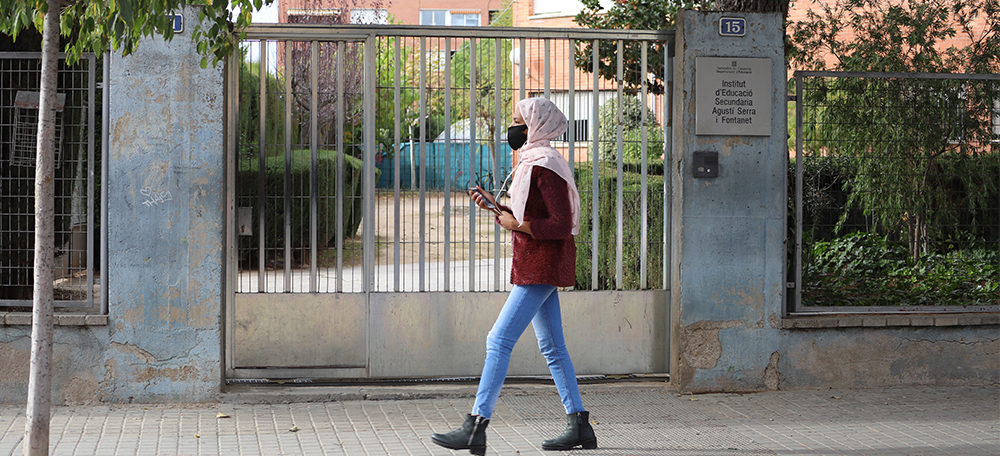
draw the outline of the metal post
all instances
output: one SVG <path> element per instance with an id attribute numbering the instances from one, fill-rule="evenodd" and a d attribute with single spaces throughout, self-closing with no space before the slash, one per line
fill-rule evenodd
<path id="1" fill-rule="evenodd" d="M 520 78 L 519 91 L 519 100 L 526 98 L 527 72 L 527 64 L 526 55 L 527 51 L 526 46 L 526 40 L 520 37 L 519 42 L 520 50 L 518 55 L 520 60 L 519 65 L 519 74 Z"/>
<path id="2" fill-rule="evenodd" d="M 239 126 L 239 109 L 238 111 L 240 65 L 242 58 L 240 46 L 236 46 L 232 55 L 228 57 L 225 99 L 226 106 L 224 171 L 226 177 L 225 186 L 225 228 L 224 233 L 225 242 L 223 276 L 224 283 L 222 313 L 227 328 L 235 328 L 235 315 L 232 310 L 236 293 L 241 288 L 238 284 L 239 279 L 237 234 L 238 224 L 236 220 L 236 178 L 239 158 L 236 152 Z M 225 352 L 225 376 L 231 377 L 234 364 L 233 346 L 235 338 L 233 332 L 226 330 L 223 342 L 227 348 Z M 106 229 L 102 227 L 102 245 L 105 245 L 103 241 Z M 104 282 L 106 274 L 102 273 L 102 291 Z M 102 168 L 108 166 L 105 158 Z M 107 185 L 102 185 L 102 196 L 105 189 Z M 105 212 L 102 207 L 102 220 Z M 104 260 L 102 253 L 102 265 Z"/>
<path id="3" fill-rule="evenodd" d="M 624 187 L 624 176 L 623 171 L 624 155 L 623 108 L 624 102 L 623 79 L 623 40 L 617 40 L 617 70 L 616 77 L 618 102 L 616 115 L 617 119 L 616 150 L 616 225 L 619 231 L 616 237 L 616 259 L 615 288 L 621 290 L 624 282 L 623 271 L 624 215 L 623 213 L 624 197 L 623 191 Z"/>
<path id="4" fill-rule="evenodd" d="M 344 124 L 345 106 L 344 100 L 347 95 L 345 86 L 344 55 L 346 51 L 346 43 L 338 40 L 337 45 L 336 72 L 337 80 L 337 101 L 336 110 L 337 114 L 336 127 L 337 148 L 335 178 L 335 203 L 336 215 L 335 219 L 336 227 L 335 231 L 336 255 L 336 269 L 335 288 L 336 292 L 343 292 L 343 257 L 344 233 L 343 229 L 344 221 L 344 185 L 345 175 L 344 171 L 346 150 L 344 142 L 345 130 Z"/>
<path id="5" fill-rule="evenodd" d="M 663 160 L 664 168 L 663 177 L 664 181 L 663 196 L 663 206 L 664 220 L 662 232 L 663 244 L 662 289 L 671 289 L 672 247 L 672 177 L 673 173 L 671 167 L 673 155 L 672 115 L 673 111 L 672 98 L 674 77 L 673 72 L 674 42 L 669 42 L 664 48 L 664 155 Z"/>
<path id="6" fill-rule="evenodd" d="M 502 145 L 500 138 L 503 126 L 501 120 L 506 117 L 504 110 L 505 107 L 501 106 L 502 95 L 502 90 L 498 85 L 494 89 L 494 142 L 492 166 L 492 171 L 494 176 L 499 175 L 500 171 L 498 162 L 501 157 Z M 494 250 L 494 270 L 493 291 L 500 291 L 501 283 L 501 263 L 500 259 L 501 249 L 501 229 L 499 225 L 493 223 L 494 231 L 494 240 L 493 244 Z M 500 81 L 502 76 L 501 67 L 502 56 L 500 39 L 494 39 L 494 82 Z"/>
<path id="7" fill-rule="evenodd" d="M 364 121 L 363 134 L 365 144 L 362 187 L 364 199 L 362 219 L 366 221 L 363 233 L 363 292 L 374 292 L 375 248 L 375 182 L 376 126 L 376 99 L 375 95 L 377 78 L 376 66 L 377 48 L 377 38 L 373 32 L 365 41 L 364 64 Z"/>
<path id="8" fill-rule="evenodd" d="M 575 158 L 575 138 L 577 134 L 576 128 L 575 97 L 575 53 L 572 48 L 572 44 L 568 44 L 569 49 L 567 66 L 568 70 L 568 123 L 568 161 L 575 178 L 576 173 Z"/>
<path id="9" fill-rule="evenodd" d="M 317 171 L 318 165 L 318 143 L 319 139 L 317 110 L 318 104 L 318 41 L 311 41 L 310 70 L 310 86 L 311 90 L 310 103 L 310 185 L 310 293 L 318 293 L 318 273 L 316 265 L 317 251 L 318 199 L 317 201 L 318 183 Z M 262 204 L 261 211 L 265 208 Z"/>
<path id="10" fill-rule="evenodd" d="M 292 126 L 291 112 L 293 95 L 291 86 L 292 44 L 285 40 L 284 45 L 285 51 L 284 70 L 286 75 L 285 79 L 284 152 L 285 159 L 284 180 L 284 260 L 284 292 L 293 292 L 291 264 L 293 258 L 291 241 L 292 235 L 291 219 L 292 205 L 292 186 L 291 182 L 292 160 L 292 140 L 291 136 Z"/>
<path id="11" fill-rule="evenodd" d="M 451 39 L 445 39 L 445 54 L 444 89 L 445 93 L 444 104 L 445 127 L 444 134 L 444 189 L 444 222 L 443 265 L 444 291 L 450 291 L 450 260 L 449 256 L 450 250 L 450 209 L 451 153 L 452 144 L 451 127 L 453 121 L 451 111 L 451 94 L 452 90 L 451 67 L 452 62 Z"/>
<path id="12" fill-rule="evenodd" d="M 547 100 L 551 98 L 550 87 L 550 81 L 551 77 L 550 72 L 550 38 L 546 38 L 543 40 L 544 48 L 544 62 L 543 60 L 544 70 L 543 72 L 544 76 L 544 96 Z"/>
<path id="13" fill-rule="evenodd" d="M 599 219 L 599 156 L 599 77 L 593 76 L 592 106 L 592 143 L 590 152 L 592 165 L 592 204 L 591 213 L 592 217 L 591 248 L 591 290 L 598 290 L 599 266 L 599 234 L 600 230 Z M 592 43 L 592 75 L 598 75 L 600 54 L 599 49 L 600 41 L 596 38 Z"/>
<path id="14" fill-rule="evenodd" d="M 88 124 L 87 143 L 87 229 L 86 239 L 87 245 L 86 249 L 87 255 L 86 263 L 87 281 L 87 306 L 92 308 L 94 304 L 94 240 L 95 234 L 93 229 L 94 223 L 95 159 L 94 138 L 96 82 L 96 55 L 90 55 L 87 60 L 88 66 L 87 126 Z"/>
<path id="15" fill-rule="evenodd" d="M 641 50 L 641 104 L 642 108 L 640 116 L 641 122 L 640 128 L 641 148 L 641 175 L 640 196 L 641 200 L 640 221 L 641 226 L 640 245 L 640 289 L 647 289 L 647 267 L 648 227 L 648 217 L 644 216 L 648 213 L 648 171 L 647 122 L 646 107 L 648 92 L 647 82 L 648 66 L 648 42 L 643 40 Z"/>
<path id="16" fill-rule="evenodd" d="M 477 170 L 476 162 L 477 156 L 477 126 L 478 122 L 477 97 L 477 67 L 478 59 L 476 38 L 471 38 L 469 42 L 470 61 L 469 76 L 470 74 L 469 89 L 470 96 L 469 105 L 470 118 L 469 135 L 469 157 L 468 176 L 472 176 Z M 476 275 L 475 234 L 475 224 L 474 213 L 472 211 L 470 219 L 469 243 L 470 249 L 468 260 L 469 277 L 467 291 L 477 291 L 475 279 Z M 474 212 L 475 208 L 469 198 L 470 209 Z M 450 220 L 450 210 L 445 217 Z M 464 192 L 466 188 L 458 188 Z"/>
<path id="17" fill-rule="evenodd" d="M 393 291 L 400 292 L 400 245 L 401 215 L 400 211 L 401 169 L 400 143 L 401 139 L 400 130 L 400 120 L 401 114 L 400 105 L 397 101 L 394 105 L 394 158 L 393 162 L 394 178 L 394 214 L 393 269 Z M 401 80 L 400 69 L 400 43 L 401 37 L 397 37 L 393 40 L 394 46 L 394 100 L 399 100 L 401 95 L 400 84 Z"/>
<path id="18" fill-rule="evenodd" d="M 259 96 L 258 103 L 260 114 L 259 122 L 258 155 L 258 228 L 258 292 L 262 293 L 266 292 L 266 273 L 265 214 L 266 154 L 266 88 L 267 40 L 261 39 L 259 49 Z"/>
<path id="19" fill-rule="evenodd" d="M 107 315 L 109 311 L 108 305 L 109 301 L 108 284 L 108 187 L 110 108 L 110 72 L 111 56 L 110 52 L 105 52 L 102 65 L 103 78 L 102 85 L 102 130 L 101 135 L 102 141 L 101 156 L 101 183 L 100 187 L 101 199 L 100 220 L 101 218 L 100 245 L 101 250 L 100 261 L 100 303 L 102 315 Z"/>
<path id="20" fill-rule="evenodd" d="M 803 181 L 803 112 L 803 97 L 804 89 L 802 76 L 797 73 L 795 74 L 796 90 L 796 169 L 795 181 L 796 183 L 795 206 L 795 267 L 794 300 L 786 303 L 786 313 L 793 312 L 801 302 L 802 278 L 802 217 Z"/>
<path id="21" fill-rule="evenodd" d="M 419 235 L 419 260 L 418 291 L 425 292 L 425 253 L 426 231 L 426 219 L 425 215 L 426 207 L 426 143 L 425 139 L 427 123 L 426 121 L 427 107 L 426 79 L 427 75 L 426 52 L 426 37 L 420 37 L 420 49 L 419 102 L 420 106 L 419 119 L 420 127 L 419 132 L 420 136 L 419 141 L 420 145 L 419 160 Z"/>

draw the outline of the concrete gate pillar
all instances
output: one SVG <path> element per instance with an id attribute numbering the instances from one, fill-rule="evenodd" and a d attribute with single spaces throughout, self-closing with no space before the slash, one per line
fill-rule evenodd
<path id="1" fill-rule="evenodd" d="M 671 354 L 671 383 L 680 390 L 696 392 L 749 391 L 778 388 L 785 256 L 787 139 L 786 134 L 786 102 L 783 19 L 779 13 L 737 13 L 682 11 L 677 18 L 673 97 L 672 213 Z"/>
<path id="2" fill-rule="evenodd" d="M 211 399 L 219 392 L 222 377 L 221 354 L 221 321 L 224 214 L 223 67 L 203 69 L 190 32 L 199 15 L 196 8 L 184 9 L 185 29 L 168 42 L 157 36 L 143 40 L 136 52 L 128 56 L 112 55 L 110 63 L 110 130 L 108 191 L 109 347 L 105 356 L 102 389 L 105 400 L 118 401 L 174 400 L 187 402 Z"/>

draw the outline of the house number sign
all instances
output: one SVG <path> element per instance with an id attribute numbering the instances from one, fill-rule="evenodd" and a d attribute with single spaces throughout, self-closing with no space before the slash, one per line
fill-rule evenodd
<path id="1" fill-rule="evenodd" d="M 730 36 L 741 37 L 745 35 L 746 31 L 746 22 L 745 18 L 738 18 L 725 17 L 720 18 L 719 27 L 719 34 L 722 36 Z"/>

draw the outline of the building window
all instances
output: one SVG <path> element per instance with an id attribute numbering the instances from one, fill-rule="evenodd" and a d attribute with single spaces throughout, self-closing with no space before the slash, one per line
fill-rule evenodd
<path id="1" fill-rule="evenodd" d="M 569 129 L 561 136 L 554 141 L 562 141 L 567 142 L 571 139 L 577 143 L 585 143 L 590 139 L 589 124 L 589 119 L 579 119 L 573 121 L 572 138 L 571 138 Z"/>
<path id="2" fill-rule="evenodd" d="M 541 2 L 537 1 L 533 3 L 533 9 L 532 13 L 535 15 L 549 15 L 572 16 L 583 10 L 583 3 L 579 0 L 547 0 Z M 606 11 L 612 8 L 615 4 L 614 0 L 599 0 L 602 11 Z"/>
<path id="3" fill-rule="evenodd" d="M 350 11 L 350 22 L 353 24 L 388 24 L 388 10 L 381 8 L 376 9 L 368 8 L 352 8 Z"/>
<path id="4" fill-rule="evenodd" d="M 993 137 L 991 142 L 1000 142 L 1000 98 L 994 102 L 994 107 L 992 119 L 993 133 Z"/>
<path id="5" fill-rule="evenodd" d="M 447 14 L 448 12 L 444 10 L 422 10 L 420 13 L 420 25 L 441 26 L 447 25 L 446 20 Z"/>
<path id="6" fill-rule="evenodd" d="M 452 13 L 446 10 L 420 10 L 420 25 L 441 26 L 480 26 L 480 13 Z"/>
<path id="7" fill-rule="evenodd" d="M 473 14 L 465 13 L 463 14 L 451 14 L 451 26 L 480 26 L 480 14 L 477 13 Z"/>

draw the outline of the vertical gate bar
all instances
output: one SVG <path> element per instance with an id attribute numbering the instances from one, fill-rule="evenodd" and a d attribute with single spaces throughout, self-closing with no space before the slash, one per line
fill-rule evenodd
<path id="1" fill-rule="evenodd" d="M 288 293 L 293 291 L 291 267 L 292 259 L 291 241 L 292 233 L 291 221 L 292 217 L 292 185 L 291 181 L 292 161 L 292 140 L 291 136 L 292 126 L 291 112 L 292 108 L 292 102 L 291 73 L 290 68 L 292 60 L 292 46 L 286 39 L 284 43 L 285 107 L 284 123 L 285 127 L 284 134 L 284 153 L 285 157 L 284 188 L 284 237 L 284 292 Z"/>
<path id="2" fill-rule="evenodd" d="M 795 269 L 794 300 L 786 303 L 786 313 L 794 311 L 801 303 L 802 279 L 802 222 L 803 174 L 804 170 L 803 161 L 803 103 L 804 89 L 801 75 L 795 74 L 796 88 L 796 173 L 795 180 L 796 184 L 795 205 Z M 784 294 L 787 295 L 787 286 Z"/>
<path id="3" fill-rule="evenodd" d="M 452 146 L 451 129 L 452 122 L 451 113 L 451 95 L 452 90 L 451 67 L 452 62 L 451 47 L 451 39 L 445 39 L 444 103 L 445 101 L 444 112 L 445 121 L 444 140 L 444 206 L 443 210 L 444 216 L 443 270 L 444 282 L 443 291 L 450 291 L 450 264 L 449 260 L 450 240 L 450 197 L 451 165 L 451 150 Z"/>
<path id="4" fill-rule="evenodd" d="M 472 156 L 472 164 L 479 170 L 479 142 L 477 138 L 479 137 L 479 99 L 476 92 L 479 76 L 478 70 L 479 56 L 477 49 L 480 43 L 474 38 L 469 39 L 469 51 L 471 54 L 469 72 L 469 109 L 471 120 L 469 127 L 469 152 Z M 475 253 L 469 259 L 469 263 L 470 277 L 475 278 Z M 469 280 L 469 291 L 475 291 L 475 282 Z M 496 172 L 493 175 L 493 187 L 496 188 Z"/>
<path id="5" fill-rule="evenodd" d="M 403 37 L 397 37 L 393 40 L 394 46 L 394 157 L 393 163 L 394 177 L 393 187 L 394 191 L 393 197 L 394 211 L 393 272 L 393 291 L 400 292 L 400 232 L 401 226 L 400 215 L 400 192 L 401 188 L 400 181 L 401 164 L 400 145 L 401 138 L 400 131 L 400 99 L 401 95 L 400 84 L 401 75 L 400 70 L 400 41 Z"/>
<path id="6" fill-rule="evenodd" d="M 616 237 L 615 280 L 615 288 L 621 290 L 624 282 L 623 269 L 624 218 L 623 214 L 624 196 L 623 192 L 624 186 L 623 164 L 624 160 L 623 125 L 622 120 L 623 114 L 624 96 L 623 89 L 624 85 L 623 70 L 623 40 L 619 39 L 617 43 L 617 61 L 616 80 L 618 101 L 617 106 L 616 159 L 616 217 L 618 232 Z"/>
<path id="7" fill-rule="evenodd" d="M 364 92 L 363 96 L 364 110 L 364 121 L 363 132 L 365 144 L 370 146 L 364 148 L 363 177 L 362 181 L 363 209 L 362 219 L 368 221 L 363 232 L 363 291 L 369 293 L 373 291 L 375 258 L 375 231 L 376 227 L 374 214 L 375 210 L 375 157 L 377 152 L 376 143 L 376 98 L 375 94 L 377 77 L 376 67 L 377 47 L 375 34 L 371 32 L 364 44 Z M 371 317 L 366 306 L 366 320 Z"/>
<path id="8" fill-rule="evenodd" d="M 647 289 L 647 254 L 648 232 L 648 217 L 644 216 L 648 213 L 648 172 L 647 121 L 646 106 L 648 93 L 647 89 L 648 59 L 648 42 L 643 40 L 641 50 L 641 93 L 642 107 L 640 117 L 641 121 L 640 132 L 641 162 L 640 186 L 641 202 L 640 221 L 641 225 L 640 246 L 640 282 L 639 287 L 643 290 Z"/>
<path id="9" fill-rule="evenodd" d="M 237 235 L 238 224 L 236 216 L 236 172 L 239 165 L 239 158 L 236 152 L 239 120 L 238 111 L 240 63 L 242 59 L 241 46 L 235 46 L 232 55 L 228 56 L 225 92 L 224 164 L 225 186 L 225 231 L 224 270 L 223 282 L 224 286 L 222 308 L 225 326 L 223 342 L 225 346 L 225 377 L 232 377 L 234 365 L 234 342 L 235 314 L 233 310 L 239 279 Z M 102 165 L 102 182 L 107 182 L 104 178 L 103 170 L 108 160 L 104 159 Z M 105 290 L 103 277 L 107 275 L 102 272 L 102 291 Z M 107 64 L 105 64 L 105 85 L 107 82 Z M 102 245 L 106 245 L 104 241 L 104 229 L 102 229 Z M 103 190 L 107 185 L 102 185 L 102 197 L 106 195 Z M 102 226 L 105 213 L 102 206 Z M 102 253 L 102 271 L 104 262 Z"/>
<path id="10" fill-rule="evenodd" d="M 498 162 L 502 150 L 501 135 L 503 112 L 503 108 L 501 105 L 502 95 L 502 91 L 508 88 L 502 88 L 498 85 L 501 80 L 502 58 L 500 39 L 494 39 L 494 105 L 493 109 L 494 127 L 494 136 L 493 141 L 494 145 L 492 153 L 492 170 L 495 176 L 500 172 Z M 494 252 L 493 256 L 494 260 L 493 291 L 500 291 L 501 275 L 500 246 L 501 240 L 501 232 L 500 228 L 497 224 L 493 224 L 494 234 L 493 248 Z"/>
<path id="11" fill-rule="evenodd" d="M 671 289 L 670 282 L 672 263 L 672 194 L 672 165 L 673 137 L 672 133 L 673 95 L 674 42 L 670 41 L 664 47 L 664 154 L 663 158 L 664 168 L 663 177 L 664 181 L 663 196 L 663 204 L 664 222 L 662 231 L 663 247 L 662 284 L 663 289 Z"/>
<path id="12" fill-rule="evenodd" d="M 110 80 L 110 53 L 105 51 L 102 65 L 103 79 L 102 96 L 101 169 L 101 183 L 100 187 L 101 197 L 101 204 L 100 217 L 101 221 L 100 240 L 101 253 L 100 258 L 100 285 L 101 315 L 108 314 L 108 239 L 108 167 L 109 133 L 110 114 L 109 110 L 110 98 L 109 84 Z M 233 53 L 238 56 L 238 50 Z"/>
<path id="13" fill-rule="evenodd" d="M 568 60 L 567 66 L 568 70 L 568 117 L 569 121 L 568 126 L 568 141 L 569 139 L 568 161 L 574 176 L 574 182 L 576 173 L 575 156 L 575 136 L 577 135 L 576 126 L 575 111 L 576 107 L 575 98 L 575 42 L 568 40 L 566 44 L 567 48 Z"/>
<path id="14" fill-rule="evenodd" d="M 258 244 L 258 292 L 264 293 L 266 289 L 265 214 L 265 182 L 266 160 L 266 90 L 267 40 L 261 39 L 259 49 L 259 73 L 260 83 L 258 104 L 259 109 L 258 168 L 258 231 L 259 235 Z"/>
<path id="15" fill-rule="evenodd" d="M 87 258 L 86 262 L 87 280 L 87 300 L 88 307 L 93 307 L 94 303 L 94 228 L 94 204 L 95 152 L 93 144 L 94 132 L 96 96 L 96 56 L 92 55 L 87 59 L 88 65 L 87 128 L 87 207 Z"/>
<path id="16" fill-rule="evenodd" d="M 426 52 L 426 37 L 421 36 L 420 41 L 420 59 L 419 92 L 420 106 L 419 121 L 420 125 L 418 138 L 420 146 L 419 159 L 419 223 L 418 262 L 419 266 L 418 275 L 418 290 L 421 292 L 425 291 L 425 260 L 426 222 L 425 218 L 426 202 L 426 143 L 425 139 L 427 100 L 426 76 L 427 71 Z"/>
<path id="17" fill-rule="evenodd" d="M 472 265 L 476 263 L 476 205 L 472 202 L 472 198 L 468 198 L 469 214 L 469 252 L 468 256 L 469 260 L 469 287 L 468 291 L 476 291 L 476 269 Z M 465 168 L 466 175 L 470 177 L 469 184 L 465 187 L 471 187 L 476 184 L 471 179 L 476 171 L 476 158 L 475 148 L 469 147 L 469 163 Z M 477 119 L 475 105 L 472 97 L 469 97 L 469 108 L 471 124 L 475 125 Z M 470 52 L 471 67 L 475 69 L 476 63 L 476 52 Z M 470 77 L 469 86 L 469 93 L 472 94 L 476 92 L 475 86 Z"/>
<path id="18" fill-rule="evenodd" d="M 544 78 L 544 95 L 546 99 L 550 98 L 550 38 L 545 38 L 543 42 L 544 44 L 544 72 L 543 70 Z"/>
<path id="19" fill-rule="evenodd" d="M 527 82 L 526 78 L 527 72 L 527 68 L 526 55 L 527 51 L 525 38 L 520 38 L 519 41 L 520 50 L 518 55 L 520 60 L 519 65 L 520 66 L 519 71 L 520 80 L 519 89 L 519 99 L 524 99 L 526 96 L 526 86 Z"/>
<path id="20" fill-rule="evenodd" d="M 317 222 L 318 202 L 317 198 L 318 184 L 317 170 L 318 166 L 318 143 L 319 139 L 318 128 L 318 117 L 317 113 L 318 101 L 318 41 L 311 41 L 310 68 L 310 86 L 311 90 L 310 101 L 310 150 L 311 154 L 310 175 L 310 286 L 310 293 L 316 293 L 318 289 L 318 272 L 316 267 L 317 251 Z"/>
<path id="21" fill-rule="evenodd" d="M 592 41 L 592 77 L 593 81 L 592 102 L 592 143 L 590 152 L 592 165 L 592 200 L 591 212 L 592 216 L 591 257 L 591 282 L 592 290 L 598 290 L 599 254 L 599 186 L 599 141 L 598 137 L 599 131 L 599 76 L 599 50 L 600 40 L 596 39 Z"/>
<path id="22" fill-rule="evenodd" d="M 469 140 L 469 149 L 470 159 L 469 164 L 470 172 L 467 176 L 472 176 L 475 171 L 477 161 L 476 160 L 478 154 L 477 143 L 477 127 L 478 121 L 477 98 L 477 65 L 478 61 L 477 46 L 477 41 L 474 37 L 469 40 L 470 55 L 469 82 L 470 115 Z M 470 250 L 468 258 L 469 280 L 468 285 L 468 291 L 476 291 L 475 282 L 476 269 L 475 264 L 475 228 L 474 217 L 470 217 L 470 235 L 469 240 L 470 246 Z M 450 210 L 447 217 L 450 219 Z M 458 190 L 464 190 L 461 186 Z"/>
<path id="23" fill-rule="evenodd" d="M 343 41 L 337 41 L 336 71 L 336 97 L 337 101 L 336 108 L 336 150 L 335 192 L 336 256 L 336 266 L 335 289 L 338 293 L 343 292 L 343 246 L 344 240 L 343 223 L 344 201 L 344 156 L 346 152 L 344 141 L 344 124 L 345 106 L 344 99 L 346 95 L 345 83 L 344 56 L 347 44 Z"/>

